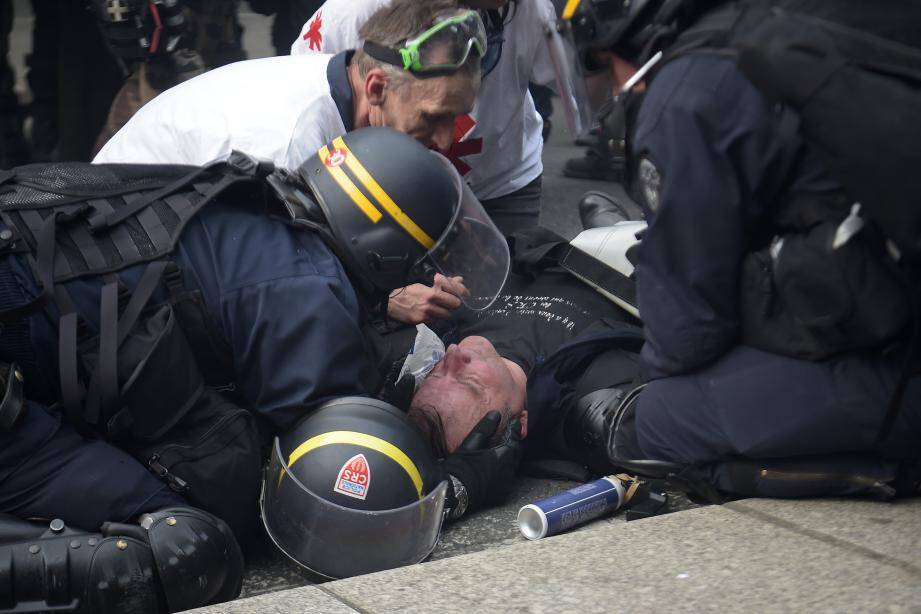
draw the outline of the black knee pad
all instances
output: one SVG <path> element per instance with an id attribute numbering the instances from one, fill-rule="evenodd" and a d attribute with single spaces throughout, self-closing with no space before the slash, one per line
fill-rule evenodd
<path id="1" fill-rule="evenodd" d="M 243 565 L 240 550 L 228 527 L 223 522 L 207 513 L 193 508 L 171 508 L 142 516 L 141 525 L 106 523 L 98 533 L 91 533 L 67 528 L 61 520 L 53 520 L 43 533 L 0 546 L 0 611 L 39 612 L 59 610 L 83 614 L 151 614 L 189 609 L 232 599 L 238 595 L 241 587 Z"/>
<path id="2" fill-rule="evenodd" d="M 134 537 L 106 536 L 100 533 L 88 533 L 67 528 L 61 520 L 54 520 L 40 537 L 0 546 L 0 611 L 39 612 L 58 609 L 78 613 L 109 613 L 154 614 L 163 610 L 156 584 L 156 574 L 153 556 L 147 543 Z"/>
<path id="3" fill-rule="evenodd" d="M 141 517 L 141 526 L 147 529 L 150 546 L 155 560 L 160 583 L 170 611 L 180 611 L 233 599 L 238 596 L 242 587 L 243 559 L 239 546 L 226 523 L 204 511 L 189 507 L 177 507 L 161 510 Z"/>

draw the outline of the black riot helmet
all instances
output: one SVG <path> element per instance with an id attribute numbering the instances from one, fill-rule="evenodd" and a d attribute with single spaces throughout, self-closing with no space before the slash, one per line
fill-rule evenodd
<path id="1" fill-rule="evenodd" d="M 264 524 L 274 543 L 295 562 L 322 577 L 337 579 L 420 562 L 432 552 L 437 542 L 443 517 L 447 481 L 425 437 L 405 413 L 382 401 L 363 397 L 344 397 L 327 403 L 288 432 L 276 438 L 270 461 L 265 471 L 261 507 Z"/>
<path id="2" fill-rule="evenodd" d="M 643 63 L 656 52 L 663 49 L 673 42 L 679 33 L 693 22 L 694 18 L 708 8 L 720 4 L 719 0 L 553 0 L 563 28 L 569 29 L 576 44 L 580 49 L 601 49 L 613 51 L 625 59 L 638 65 Z"/>
<path id="3" fill-rule="evenodd" d="M 298 173 L 318 204 L 335 244 L 334 248 L 348 271 L 367 289 L 385 294 L 416 281 L 430 283 L 435 272 L 451 277 L 460 276 L 469 294 L 461 298 L 470 309 L 484 309 L 492 303 L 507 278 L 510 260 L 507 242 L 449 161 L 406 135 L 387 128 L 372 127 L 360 129 L 337 138 L 300 166 Z"/>

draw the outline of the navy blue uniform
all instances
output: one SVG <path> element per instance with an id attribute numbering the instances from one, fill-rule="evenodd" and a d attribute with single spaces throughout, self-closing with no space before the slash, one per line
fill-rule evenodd
<path id="1" fill-rule="evenodd" d="M 252 407 L 278 429 L 285 429 L 310 410 L 333 396 L 364 394 L 361 378 L 367 368 L 359 321 L 359 303 L 340 262 L 314 233 L 296 229 L 244 207 L 214 203 L 205 208 L 184 230 L 174 256 L 187 287 L 201 290 L 208 314 L 231 348 L 237 385 Z M 0 359 L 23 363 L 27 395 L 32 401 L 24 416 L 10 432 L 0 433 L 0 511 L 23 516 L 60 517 L 73 526 L 95 530 L 104 521 L 126 521 L 139 514 L 178 502 L 178 497 L 138 462 L 105 442 L 84 439 L 47 407 L 58 400 L 57 369 L 57 314 L 40 312 L 30 319 L 26 344 L 15 327 L 0 332 Z M 37 286 L 25 262 L 18 256 L 7 256 L 0 263 L 0 286 L 4 308 L 36 296 Z M 87 277 L 65 284 L 81 316 L 93 327 L 98 325 L 101 280 Z M 145 267 L 137 265 L 120 273 L 120 279 L 133 288 Z M 166 299 L 164 290 L 153 301 Z M 165 370 L 183 367 L 164 364 Z"/>
<path id="2" fill-rule="evenodd" d="M 637 421 L 639 444 L 650 458 L 705 465 L 718 486 L 733 489 L 723 461 L 730 457 L 773 459 L 788 469 L 794 456 L 796 467 L 862 474 L 881 478 L 892 477 L 893 464 L 881 462 L 873 448 L 899 369 L 875 356 L 846 355 L 820 362 L 809 362 L 762 352 L 739 344 L 740 266 L 756 235 L 771 227 L 773 208 L 791 193 L 832 191 L 840 188 L 787 123 L 792 116 L 772 107 L 727 57 L 694 53 L 669 62 L 653 80 L 640 109 L 632 147 L 639 165 L 649 229 L 642 239 L 637 263 L 638 297 L 647 340 L 642 351 L 642 368 L 650 383 L 638 402 Z M 916 377 L 909 385 L 886 453 L 896 456 L 916 456 L 921 434 L 921 381 Z M 767 495 L 784 493 L 764 481 L 754 489 Z"/>

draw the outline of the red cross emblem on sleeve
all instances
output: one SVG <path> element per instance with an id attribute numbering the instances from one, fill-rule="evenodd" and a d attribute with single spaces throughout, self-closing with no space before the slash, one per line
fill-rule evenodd
<path id="1" fill-rule="evenodd" d="M 445 154 L 462 176 L 468 174 L 472 169 L 461 157 L 480 153 L 483 148 L 483 139 L 479 138 L 468 140 L 464 140 L 472 131 L 477 123 L 475 119 L 468 114 L 455 118 L 454 135 L 454 141 L 449 149 Z"/>
<path id="2" fill-rule="evenodd" d="M 322 20 L 321 13 L 319 10 L 312 21 L 308 24 L 308 28 L 302 38 L 307 42 L 309 50 L 321 51 L 322 38 L 322 34 L 320 30 L 322 26 Z"/>

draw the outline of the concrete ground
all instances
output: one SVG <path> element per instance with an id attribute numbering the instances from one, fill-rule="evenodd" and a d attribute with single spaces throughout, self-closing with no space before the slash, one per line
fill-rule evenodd
<path id="1" fill-rule="evenodd" d="M 458 612 L 706 612 L 921 612 L 921 499 L 888 504 L 853 500 L 792 501 L 748 500 L 679 512 L 629 523 L 597 522 L 580 531 L 529 543 L 519 536 L 476 553 L 329 583 L 268 594 L 195 610 L 204 614 L 234 614 L 308 612 L 325 613 Z"/>
<path id="2" fill-rule="evenodd" d="M 672 514 L 626 523 L 621 514 L 591 523 L 574 532 L 529 543 L 518 532 L 515 519 L 520 506 L 572 486 L 574 482 L 522 477 L 504 506 L 476 514 L 445 529 L 431 560 L 423 564 L 315 586 L 267 543 L 248 558 L 242 599 L 200 610 L 207 613 L 294 612 L 495 612 L 728 611 L 788 612 L 817 611 L 921 612 L 921 499 L 889 504 L 853 500 L 795 501 L 750 500 L 699 508 L 673 492 L 669 505 Z M 554 130 L 544 152 L 543 224 L 570 238 L 581 230 L 576 209 L 578 197 L 588 189 L 619 190 L 614 184 L 569 179 L 560 174 L 564 160 L 580 152 L 570 142 L 561 117 L 554 117 Z M 267 18 L 244 11 L 245 45 L 252 58 L 270 54 Z M 30 45 L 30 19 L 27 0 L 14 0 L 17 12 L 11 59 L 22 75 L 22 57 Z M 20 78 L 19 85 L 23 100 L 29 97 Z"/>

